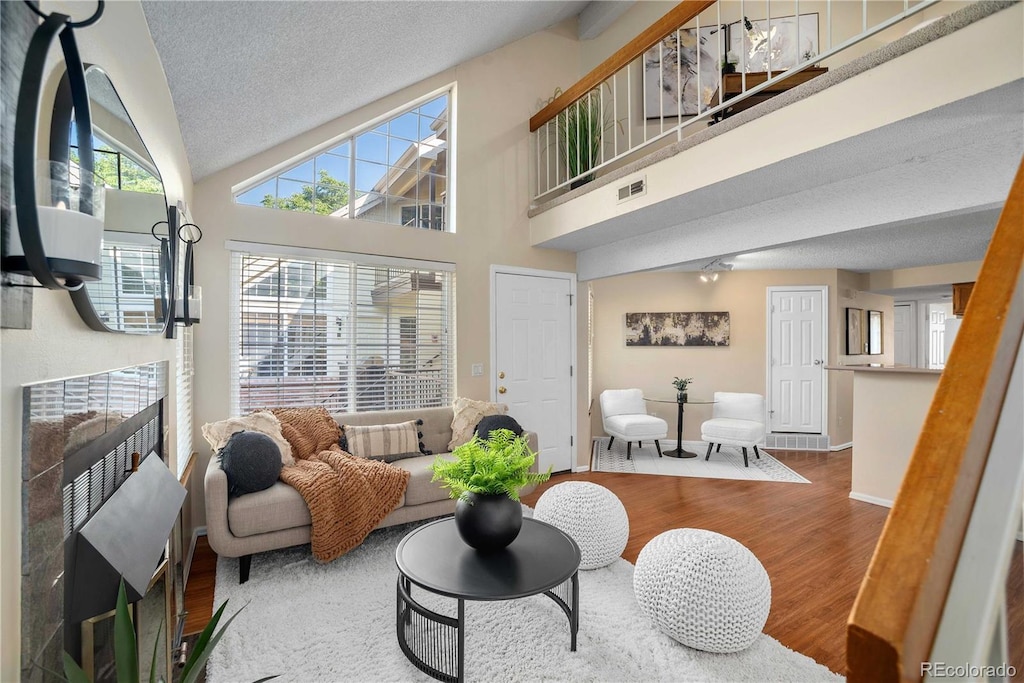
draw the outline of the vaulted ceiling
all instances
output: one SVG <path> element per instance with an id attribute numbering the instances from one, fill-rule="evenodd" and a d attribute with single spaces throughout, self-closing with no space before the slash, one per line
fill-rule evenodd
<path id="1" fill-rule="evenodd" d="M 449 68 L 579 14 L 589 3 L 585 1 L 450 1 L 446 0 L 319 2 L 305 0 L 273 1 L 234 0 L 193 2 L 144 1 L 143 8 L 168 81 L 195 181 L 313 128 Z"/>

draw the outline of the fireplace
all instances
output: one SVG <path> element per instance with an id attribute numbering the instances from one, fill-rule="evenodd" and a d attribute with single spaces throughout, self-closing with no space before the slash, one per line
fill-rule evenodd
<path id="1" fill-rule="evenodd" d="M 88 376 L 31 385 L 24 388 L 23 430 L 22 681 L 49 680 L 48 671 L 62 671 L 62 655 L 65 650 L 103 681 L 113 657 L 107 638 L 112 621 L 106 616 L 115 604 L 119 576 L 124 576 L 131 601 L 148 596 L 135 606 L 138 630 L 153 632 L 140 645 L 148 668 L 155 635 L 154 619 L 164 619 L 162 661 L 169 662 L 170 640 L 174 630 L 170 615 L 170 582 L 167 515 L 173 524 L 185 492 L 167 469 L 165 455 L 164 403 L 167 392 L 167 362 L 159 362 Z M 133 453 L 139 462 L 138 471 L 132 472 Z M 167 605 L 154 611 L 152 604 Z"/>

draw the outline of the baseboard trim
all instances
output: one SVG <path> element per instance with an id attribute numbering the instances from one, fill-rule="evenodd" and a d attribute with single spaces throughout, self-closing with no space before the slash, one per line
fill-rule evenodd
<path id="1" fill-rule="evenodd" d="M 778 433 L 767 433 L 764 438 L 764 446 L 767 450 L 776 449 L 786 450 L 827 452 L 830 447 L 830 436 L 821 434 L 789 433 L 782 432 Z"/>
<path id="2" fill-rule="evenodd" d="M 590 471 L 591 468 L 590 465 L 578 465 L 572 469 L 572 473 L 580 473 Z"/>
<path id="3" fill-rule="evenodd" d="M 892 508 L 893 504 L 892 500 L 885 499 L 878 497 L 851 491 L 849 495 L 851 499 L 876 505 L 888 508 Z"/>
<path id="4" fill-rule="evenodd" d="M 190 572 L 191 566 L 199 536 L 207 536 L 207 526 L 201 526 L 194 529 L 191 537 L 188 551 L 186 555 L 183 567 L 183 591 L 187 584 Z"/>
<path id="5" fill-rule="evenodd" d="M 844 450 L 853 446 L 853 441 L 842 444 L 831 446 L 829 450 L 834 452 L 837 451 Z"/>

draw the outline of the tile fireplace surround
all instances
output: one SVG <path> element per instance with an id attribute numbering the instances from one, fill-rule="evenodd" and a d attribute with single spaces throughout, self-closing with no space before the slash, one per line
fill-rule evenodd
<path id="1" fill-rule="evenodd" d="M 75 530 L 111 496 L 130 471 L 131 452 L 165 454 L 162 407 L 167 391 L 168 362 L 162 361 L 92 375 L 28 385 L 23 388 L 22 453 L 21 661 L 23 681 L 41 681 L 51 678 L 44 670 L 62 672 L 62 653 L 66 648 L 77 649 L 79 624 L 65 624 L 65 604 L 73 587 L 65 584 L 65 549 Z M 82 460 L 82 453 L 108 449 L 87 463 Z"/>

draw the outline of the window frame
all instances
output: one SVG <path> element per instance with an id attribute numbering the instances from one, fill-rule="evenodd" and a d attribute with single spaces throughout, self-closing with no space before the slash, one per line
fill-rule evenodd
<path id="1" fill-rule="evenodd" d="M 225 245 L 231 256 L 229 327 L 229 346 L 230 403 L 232 414 L 277 405 L 253 405 L 251 397 L 244 405 L 242 382 L 246 352 L 245 346 L 261 343 L 252 339 L 253 332 L 246 332 L 245 317 L 261 314 L 250 305 L 243 307 L 242 270 L 245 258 L 302 259 L 317 261 L 317 267 L 339 266 L 350 269 L 347 277 L 356 284 L 359 269 L 368 268 L 439 273 L 445 277 L 446 287 L 441 283 L 442 303 L 435 318 L 428 313 L 426 321 L 439 321 L 446 329 L 440 343 L 445 350 L 446 360 L 440 367 L 442 405 L 448 405 L 456 394 L 456 280 L 454 263 L 392 257 L 228 240 Z M 277 325 L 275 338 L 279 341 L 293 337 L 299 346 L 285 344 L 278 368 L 270 361 L 268 379 L 295 379 L 323 377 L 322 385 L 329 385 L 343 379 L 349 388 L 346 411 L 353 412 L 370 409 L 403 410 L 433 406 L 404 404 L 374 408 L 362 408 L 352 400 L 353 392 L 361 391 L 360 376 L 362 365 L 354 359 L 340 368 L 333 368 L 330 353 L 335 339 L 346 339 L 350 348 L 359 347 L 360 326 L 366 319 L 379 317 L 385 328 L 391 326 L 399 330 L 409 313 L 398 308 L 393 310 L 389 294 L 385 312 L 360 311 L 355 299 L 346 302 L 344 309 L 331 306 L 341 301 L 329 297 L 323 309 L 300 313 L 303 317 L 318 316 L 323 318 L 308 325 L 309 335 L 298 340 L 298 331 Z M 388 344 L 395 347 L 399 364 L 410 352 L 407 346 L 408 339 L 398 338 Z M 297 360 L 295 350 L 308 340 L 312 350 L 308 357 L 314 371 L 307 372 L 306 358 Z M 278 391 L 277 401 L 283 399 L 290 406 L 298 405 L 286 389 Z M 311 392 L 312 400 L 304 405 L 322 405 L 317 392 Z M 373 335 L 365 343 L 372 347 L 381 345 Z M 422 347 L 418 343 L 411 353 L 415 358 Z M 417 303 L 415 311 L 429 310 Z M 258 336 L 262 339 L 269 336 L 263 329 Z M 312 348 L 322 341 L 323 351 Z M 430 291 L 430 287 L 416 291 Z M 254 317 L 251 324 L 259 323 Z"/>
<path id="2" fill-rule="evenodd" d="M 370 132 L 446 94 L 448 98 L 447 120 L 446 167 L 444 177 L 444 189 L 439 192 L 439 201 L 430 200 L 426 204 L 439 210 L 441 221 L 447 221 L 445 229 L 423 228 L 435 232 L 457 233 L 456 217 L 457 139 L 457 83 L 451 82 L 374 118 L 366 123 L 351 129 L 239 183 L 231 186 L 232 200 L 237 205 L 290 210 L 238 202 L 240 196 L 270 181 L 275 183 L 275 199 L 279 199 L 279 183 L 282 178 L 287 181 L 303 183 L 314 188 L 314 194 L 319 184 L 315 175 L 309 183 L 285 177 L 287 173 L 328 153 L 343 145 L 348 145 L 348 156 L 344 157 L 348 162 L 348 219 L 405 227 L 401 222 L 381 221 L 356 216 L 357 184 L 357 161 L 371 163 L 367 160 L 357 160 L 356 138 Z M 390 162 L 390 153 L 385 153 L 386 174 L 393 168 Z M 431 180 L 435 174 L 417 171 L 418 175 Z M 400 211 L 401 205 L 389 203 L 390 211 Z M 318 215 L 314 207 L 311 211 L 292 211 L 297 213 Z M 401 137 L 388 134 L 389 138 L 410 142 Z M 393 195 L 381 194 L 381 198 L 386 201 Z M 328 213 L 325 217 L 336 217 Z M 421 201 L 415 200 L 418 207 Z"/>

